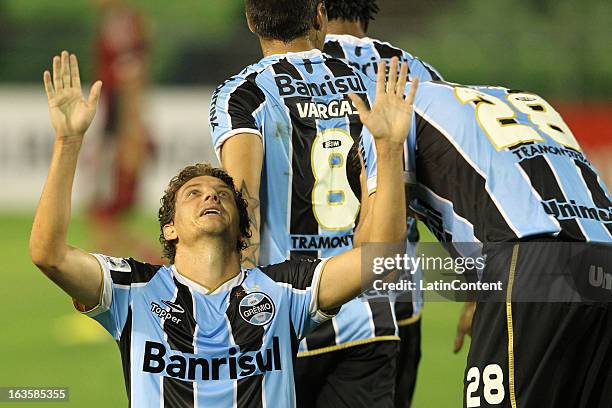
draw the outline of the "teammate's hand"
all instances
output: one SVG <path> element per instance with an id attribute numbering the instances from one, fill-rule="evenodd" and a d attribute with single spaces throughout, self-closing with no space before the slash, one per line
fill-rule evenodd
<path id="1" fill-rule="evenodd" d="M 463 345 L 464 341 L 464 337 L 467 335 L 471 336 L 471 330 L 473 317 L 476 307 L 476 302 L 466 302 L 463 308 L 457 327 L 457 331 L 453 349 L 454 353 L 458 353 L 461 349 Z"/>
<path id="2" fill-rule="evenodd" d="M 86 101 L 82 93 L 77 59 L 75 54 L 70 55 L 67 51 L 62 51 L 61 56 L 53 57 L 53 81 L 49 71 L 44 71 L 43 80 L 47 96 L 51 120 L 58 139 L 82 138 L 94 118 L 98 102 L 100 98 L 102 82 L 97 80 L 92 86 L 88 99 Z"/>
<path id="3" fill-rule="evenodd" d="M 418 83 L 418 78 L 413 81 L 408 96 L 404 97 L 408 74 L 408 67 L 406 63 L 402 63 L 399 75 L 397 70 L 398 58 L 394 57 L 390 64 L 388 81 L 385 80 L 386 74 L 386 65 L 384 61 L 378 66 L 376 97 L 371 111 L 360 97 L 354 94 L 349 95 L 359 112 L 361 121 L 370 131 L 377 141 L 384 140 L 396 145 L 403 145 L 407 137 L 412 120 L 413 103 Z"/>

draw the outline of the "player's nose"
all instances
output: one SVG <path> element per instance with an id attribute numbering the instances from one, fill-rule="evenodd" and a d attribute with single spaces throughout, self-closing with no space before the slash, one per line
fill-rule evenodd
<path id="1" fill-rule="evenodd" d="M 206 189 L 203 195 L 204 201 L 207 202 L 212 202 L 217 203 L 220 201 L 219 196 L 216 190 L 212 188 L 207 188 L 209 189 Z"/>

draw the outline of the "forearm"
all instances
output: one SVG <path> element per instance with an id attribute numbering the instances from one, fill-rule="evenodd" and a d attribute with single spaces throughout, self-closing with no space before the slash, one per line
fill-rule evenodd
<path id="1" fill-rule="evenodd" d="M 226 141 L 221 150 L 221 162 L 224 168 L 233 179 L 236 187 L 246 201 L 249 220 L 250 237 L 245 239 L 247 246 L 242 253 L 242 265 L 248 269 L 259 265 L 260 231 L 260 201 L 259 196 L 261 172 L 263 165 L 263 147 L 260 135 L 246 133 L 237 135 Z"/>
<path id="2" fill-rule="evenodd" d="M 377 191 L 373 200 L 369 223 L 369 242 L 395 243 L 404 242 L 406 230 L 405 224 L 406 202 L 404 190 L 402 161 L 403 155 L 403 146 L 389 143 L 384 143 L 377 141 Z"/>
<path id="3" fill-rule="evenodd" d="M 259 265 L 260 245 L 260 221 L 261 219 L 260 214 L 259 201 L 252 200 L 247 200 L 249 203 L 249 208 L 257 206 L 255 207 L 257 208 L 249 209 L 249 220 L 251 237 L 246 240 L 247 247 L 242 252 L 242 265 L 246 268 L 253 268 Z"/>
<path id="4" fill-rule="evenodd" d="M 319 304 L 322 310 L 332 310 L 358 295 L 370 286 L 374 280 L 383 278 L 384 274 L 378 275 L 373 273 L 374 258 L 385 257 L 393 257 L 402 250 L 405 238 L 405 202 L 403 182 L 402 163 L 403 151 L 402 147 L 394 148 L 384 143 L 379 144 L 377 152 L 378 156 L 377 193 L 367 198 L 366 214 L 363 219 L 363 223 L 357 233 L 357 247 L 362 242 L 383 243 L 398 243 L 402 246 L 394 245 L 355 248 L 338 256 L 332 257 L 326 265 L 319 290 Z M 389 270 L 385 273 L 393 272 Z"/>
<path id="5" fill-rule="evenodd" d="M 82 136 L 71 140 L 56 140 L 53 150 L 53 154 L 48 175 L 35 216 L 30 239 L 30 252 L 33 262 L 42 267 L 56 267 L 64 258 L 68 248 L 66 241 L 71 214 L 71 199 L 73 182 L 79 153 L 82 141 Z"/>
<path id="6" fill-rule="evenodd" d="M 360 182 L 361 190 L 359 222 L 355 231 L 353 241 L 353 247 L 358 247 L 362 245 L 362 243 L 366 241 L 370 234 L 371 224 L 371 209 L 375 198 L 374 194 L 370 195 L 367 185 L 365 173 L 365 167 L 362 161 L 362 169 L 360 177 Z"/>

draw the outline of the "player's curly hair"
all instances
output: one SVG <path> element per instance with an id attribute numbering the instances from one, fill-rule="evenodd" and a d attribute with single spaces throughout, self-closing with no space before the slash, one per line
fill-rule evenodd
<path id="1" fill-rule="evenodd" d="M 245 8 L 247 17 L 252 27 L 256 34 L 263 38 L 289 42 L 306 34 L 313 26 L 313 22 L 317 13 L 317 6 L 324 0 L 245 0 Z"/>
<path id="2" fill-rule="evenodd" d="M 163 227 L 173 222 L 176 209 L 176 195 L 179 189 L 190 180 L 196 177 L 205 176 L 215 177 L 221 180 L 232 189 L 239 215 L 239 226 L 240 234 L 236 246 L 237 251 L 241 251 L 247 247 L 247 239 L 251 237 L 247 207 L 247 203 L 240 192 L 236 191 L 235 185 L 231 176 L 222 169 L 213 167 L 205 163 L 198 163 L 184 168 L 174 177 L 170 181 L 160 201 L 161 205 L 158 212 L 158 217 L 161 233 L 159 239 L 163 249 L 163 255 L 173 264 L 175 260 L 177 240 L 166 240 L 163 233 Z"/>
<path id="3" fill-rule="evenodd" d="M 377 4 L 377 0 L 325 0 L 328 19 L 331 20 L 340 19 L 348 21 L 359 21 L 362 25 L 365 31 L 367 31 L 369 23 L 375 16 L 378 12 L 379 8 Z"/>

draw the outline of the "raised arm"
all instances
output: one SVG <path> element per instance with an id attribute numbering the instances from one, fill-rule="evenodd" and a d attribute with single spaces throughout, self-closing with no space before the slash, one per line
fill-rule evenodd
<path id="1" fill-rule="evenodd" d="M 259 259 L 260 237 L 260 201 L 259 194 L 262 168 L 263 164 L 263 148 L 261 136 L 251 133 L 243 133 L 232 137 L 225 142 L 221 151 L 221 159 L 222 165 L 234 180 L 235 184 L 248 204 L 249 219 L 251 236 L 247 241 L 247 247 L 242 253 L 242 265 L 247 268 L 252 268 L 258 265 Z"/>
<path id="2" fill-rule="evenodd" d="M 365 165 L 364 167 L 363 159 L 360 158 L 361 162 L 360 185 L 361 186 L 360 209 L 359 222 L 354 233 L 353 244 L 354 247 L 358 247 L 369 238 L 370 234 L 371 220 L 372 219 L 371 210 L 375 197 L 375 193 L 370 195 L 367 187 Z"/>
<path id="3" fill-rule="evenodd" d="M 48 175 L 33 222 L 29 246 L 31 259 L 38 268 L 69 295 L 85 306 L 90 308 L 97 305 L 100 297 L 102 281 L 101 267 L 93 256 L 77 248 L 69 246 L 66 241 L 71 214 L 71 194 L 77 161 L 83 138 L 94 117 L 99 99 L 102 84 L 99 80 L 93 84 L 88 99 L 84 99 L 81 88 L 77 57 L 64 50 L 60 56 L 53 57 L 53 77 L 48 70 L 44 72 L 43 81 L 48 100 L 51 122 L 55 132 L 55 141 Z"/>
<path id="4" fill-rule="evenodd" d="M 408 96 L 404 97 L 407 73 L 407 64 L 402 64 L 398 80 L 396 57 L 391 62 L 389 81 L 385 81 L 385 63 L 380 64 L 378 71 L 376 101 L 370 111 L 359 97 L 351 95 L 351 99 L 359 110 L 361 120 L 375 138 L 377 157 L 377 197 L 368 204 L 368 216 L 371 226 L 364 226 L 368 236 L 362 239 L 367 242 L 404 245 L 406 231 L 405 214 L 406 204 L 403 179 L 403 149 L 412 119 L 412 106 L 418 82 L 413 82 Z M 364 287 L 368 286 L 378 277 L 371 271 L 362 273 L 362 247 L 351 250 L 330 259 L 325 266 L 319 285 L 319 306 L 322 311 L 332 310 L 358 295 Z M 368 269 L 372 265 L 363 265 Z M 388 255 L 381 251 L 381 256 Z"/>

